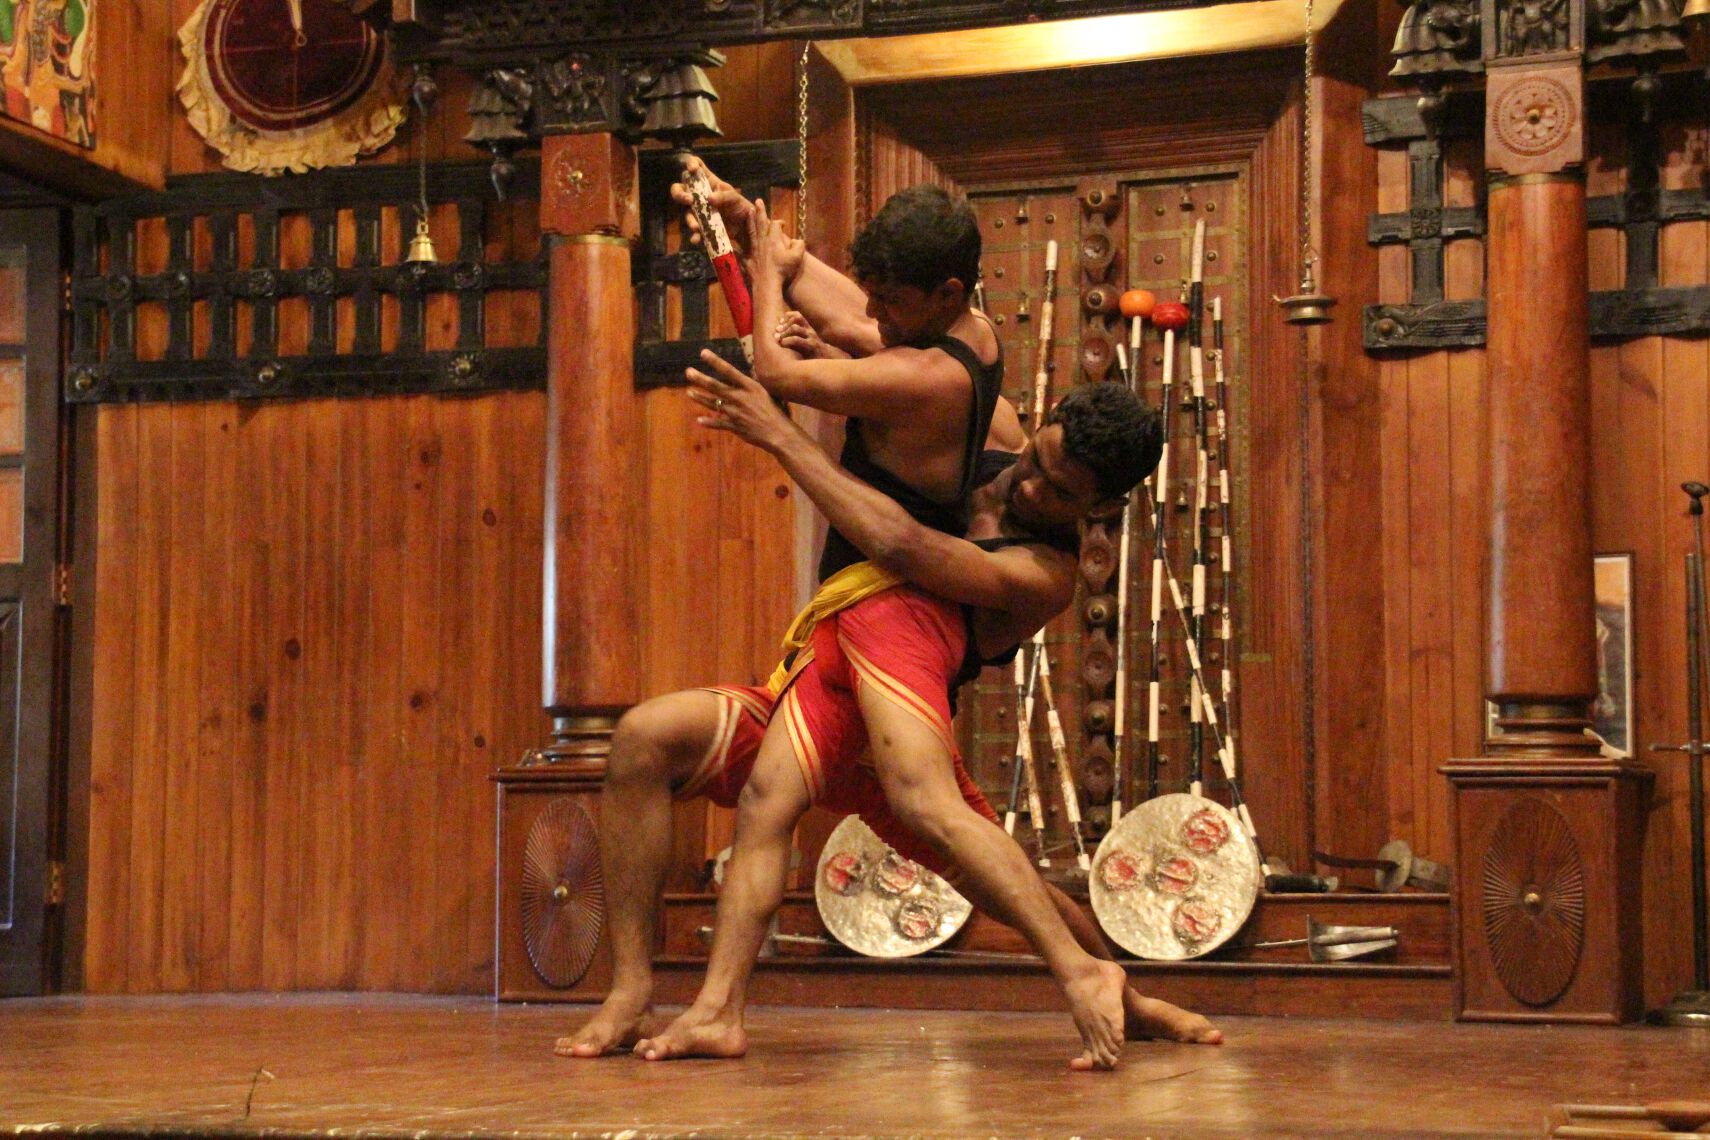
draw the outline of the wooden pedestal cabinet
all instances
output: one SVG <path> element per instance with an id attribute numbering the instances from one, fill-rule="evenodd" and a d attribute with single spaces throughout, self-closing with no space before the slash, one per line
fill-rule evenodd
<path id="1" fill-rule="evenodd" d="M 1443 768 L 1453 785 L 1457 1011 L 1463 1020 L 1621 1023 L 1642 1012 L 1640 885 L 1641 800 L 1650 772 L 1630 764 L 1479 759 L 1452 762 Z"/>
<path id="2" fill-rule="evenodd" d="M 496 999 L 503 1001 L 591 1001 L 603 998 L 611 978 L 610 948 L 605 925 L 606 899 L 598 849 L 601 773 L 568 765 L 505 768 L 493 776 L 498 787 L 497 814 Z"/>

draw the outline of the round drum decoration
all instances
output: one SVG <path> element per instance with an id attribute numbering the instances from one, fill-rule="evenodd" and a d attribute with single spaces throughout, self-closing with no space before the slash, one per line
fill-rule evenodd
<path id="1" fill-rule="evenodd" d="M 843 945 L 869 957 L 896 958 L 912 956 L 941 945 L 961 928 L 971 912 L 971 905 L 939 875 L 897 854 L 856 816 L 846 817 L 827 838 L 816 870 L 815 895 L 820 916 L 830 934 Z"/>
<path id="2" fill-rule="evenodd" d="M 537 974 L 549 987 L 568 988 L 575 985 L 590 967 L 601 937 L 605 907 L 604 887 L 595 826 L 584 808 L 572 798 L 560 797 L 551 801 L 535 820 L 526 839 L 521 876 L 521 917 L 525 950 Z"/>
<path id="3" fill-rule="evenodd" d="M 403 117 L 403 100 L 392 91 L 383 35 L 333 0 L 204 0 L 178 32 L 186 65 L 177 87 L 191 124 L 233 169 L 267 174 L 349 164 L 389 142 Z"/>
<path id="4" fill-rule="evenodd" d="M 1207 798 L 1178 793 L 1159 796 L 1132 809 L 1107 833 L 1096 854 L 1090 882 L 1091 905 L 1102 928 L 1118 945 L 1140 957 L 1153 960 L 1180 960 L 1204 956 L 1231 938 L 1248 918 L 1263 882 L 1258 852 L 1230 810 Z"/>

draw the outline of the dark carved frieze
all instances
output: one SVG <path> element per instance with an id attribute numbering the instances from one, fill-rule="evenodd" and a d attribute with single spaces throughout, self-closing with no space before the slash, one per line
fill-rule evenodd
<path id="1" fill-rule="evenodd" d="M 781 35 L 802 32 L 826 33 L 859 26 L 862 9 L 861 0 L 766 0 L 763 31 Z"/>
<path id="2" fill-rule="evenodd" d="M 571 52 L 623 52 L 639 56 L 661 55 L 696 47 L 716 47 L 812 36 L 822 38 L 970 29 L 1034 21 L 1213 5 L 1179 0 L 439 0 L 435 4 L 416 3 L 413 15 L 400 16 L 392 23 L 394 55 L 402 61 L 451 60 L 474 69 L 516 65 L 519 60 L 562 56 Z"/>

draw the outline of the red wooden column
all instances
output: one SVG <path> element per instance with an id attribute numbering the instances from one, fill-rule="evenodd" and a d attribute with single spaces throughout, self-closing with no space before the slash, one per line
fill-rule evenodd
<path id="1" fill-rule="evenodd" d="M 1486 756 L 1445 765 L 1454 792 L 1458 1014 L 1465 1019 L 1623 1021 L 1639 1013 L 1638 802 L 1644 770 L 1627 762 L 1604 760 L 1589 736 L 1588 702 L 1597 694 L 1591 542 L 1587 247 L 1584 175 L 1584 78 L 1577 51 L 1487 61 L 1486 127 L 1490 502 L 1487 697 L 1498 705 L 1498 732 L 1487 741 Z"/>
<path id="2" fill-rule="evenodd" d="M 615 719 L 641 698 L 638 602 L 645 536 L 636 520 L 645 500 L 643 420 L 633 374 L 635 329 L 630 240 L 639 230 L 636 153 L 610 134 L 547 136 L 542 145 L 541 225 L 550 263 L 547 323 L 549 347 L 544 559 L 543 702 L 554 723 L 551 741 L 493 777 L 499 788 L 496 996 L 502 1000 L 597 999 L 610 983 L 609 941 L 603 937 L 604 885 L 597 850 L 601 788 Z"/>
<path id="3" fill-rule="evenodd" d="M 542 150 L 542 228 L 549 251 L 548 373 L 543 704 L 554 720 L 554 737 L 546 752 L 554 759 L 576 758 L 602 765 L 614 719 L 640 699 L 637 602 L 643 535 L 634 520 L 644 499 L 641 405 L 633 383 L 635 325 L 629 238 L 638 231 L 636 160 L 633 148 L 603 133 L 547 137 Z"/>

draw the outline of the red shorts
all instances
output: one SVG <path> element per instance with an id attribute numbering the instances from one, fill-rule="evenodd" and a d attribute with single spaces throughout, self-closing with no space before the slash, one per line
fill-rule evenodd
<path id="1" fill-rule="evenodd" d="M 680 799 L 704 794 L 723 806 L 734 806 L 773 715 L 780 717 L 813 803 L 839 814 L 857 814 L 899 853 L 943 875 L 950 872 L 943 859 L 895 819 L 869 756 L 868 737 L 857 699 L 861 686 L 871 686 L 921 720 L 937 735 L 949 756 L 965 803 L 993 823 L 998 817 L 966 770 L 952 736 L 949 691 L 962 662 L 966 633 L 959 606 L 908 587 L 896 587 L 823 619 L 793 665 L 789 682 L 777 701 L 762 687 L 723 687 L 708 690 L 721 698 L 719 728 L 705 759 L 677 794 Z"/>

